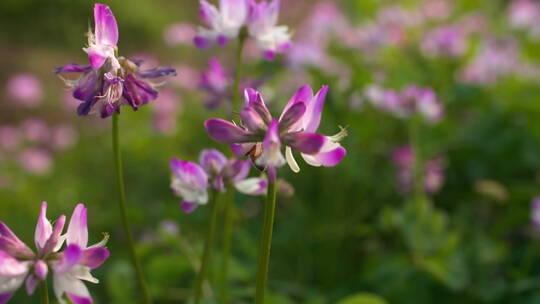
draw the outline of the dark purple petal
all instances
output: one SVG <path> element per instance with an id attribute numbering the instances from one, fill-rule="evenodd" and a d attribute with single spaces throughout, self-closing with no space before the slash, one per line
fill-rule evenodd
<path id="1" fill-rule="evenodd" d="M 219 35 L 217 38 L 217 41 L 218 45 L 223 47 L 224 46 L 228 43 L 228 39 L 227 37 L 223 35 Z"/>
<path id="2" fill-rule="evenodd" d="M 299 102 L 302 102 L 306 104 L 306 105 L 310 102 L 313 97 L 313 91 L 309 85 L 304 85 L 298 89 L 288 102 L 280 116 L 280 122 L 282 119 L 284 114 L 290 107 Z"/>
<path id="3" fill-rule="evenodd" d="M 125 79 L 124 84 L 123 92 L 123 96 L 130 105 L 136 110 L 141 105 L 143 105 L 157 98 L 158 92 L 152 88 L 152 86 L 146 82 L 138 79 L 132 74 L 128 74 Z"/>
<path id="4" fill-rule="evenodd" d="M 301 119 L 306 111 L 306 104 L 303 102 L 297 102 L 284 112 L 279 122 L 279 127 L 281 132 L 286 132 Z"/>
<path id="5" fill-rule="evenodd" d="M 195 36 L 193 40 L 196 47 L 200 49 L 204 49 L 209 48 L 212 44 L 212 42 L 208 39 L 204 37 L 200 36 Z"/>
<path id="6" fill-rule="evenodd" d="M 94 269 L 102 265 L 105 260 L 107 260 L 110 254 L 108 249 L 103 247 L 93 247 L 95 248 L 90 248 L 83 251 L 82 256 L 80 263 L 81 264 L 90 268 L 90 269 Z"/>
<path id="7" fill-rule="evenodd" d="M 100 116 L 102 118 L 106 118 L 111 116 L 116 112 L 119 110 L 120 103 L 106 103 L 101 107 Z"/>
<path id="8" fill-rule="evenodd" d="M 92 70 L 92 68 L 90 65 L 86 65 L 82 66 L 74 63 L 72 63 L 65 66 L 54 69 L 53 71 L 55 74 L 64 73 L 84 73 L 88 72 Z"/>
<path id="9" fill-rule="evenodd" d="M 177 74 L 175 69 L 174 68 L 166 67 L 155 67 L 157 68 L 147 69 L 149 70 L 140 71 L 139 73 L 142 78 L 155 78 L 169 76 L 176 76 Z"/>
<path id="10" fill-rule="evenodd" d="M 309 154 L 317 154 L 320 150 L 326 141 L 326 137 L 322 135 L 315 133 L 302 132 L 298 133 L 291 133 L 284 135 L 285 144 L 302 153 Z"/>
<path id="11" fill-rule="evenodd" d="M 13 295 L 13 293 L 7 293 L 5 294 L 0 294 L 0 304 L 5 304 L 10 300 Z"/>
<path id="12" fill-rule="evenodd" d="M 267 126 L 264 120 L 254 108 L 254 107 L 249 106 L 243 108 L 240 112 L 240 116 L 243 124 L 250 132 L 255 133 L 259 133 L 266 130 Z"/>
<path id="13" fill-rule="evenodd" d="M 219 142 L 230 144 L 235 143 L 242 143 L 249 142 L 253 141 L 253 137 L 243 129 L 227 121 L 220 119 L 210 119 L 205 122 L 205 127 L 210 137 Z"/>
<path id="14" fill-rule="evenodd" d="M 77 99 L 82 101 L 86 101 L 93 100 L 97 93 L 98 89 L 97 87 L 98 83 L 98 77 L 97 73 L 91 72 L 83 76 L 79 82 L 73 93 L 73 97 Z"/>
<path id="15" fill-rule="evenodd" d="M 79 246 L 75 244 L 70 244 L 72 245 L 67 246 L 63 252 L 60 259 L 54 266 L 55 272 L 60 274 L 64 273 L 68 271 L 79 262 L 82 256 L 82 251 Z"/>
<path id="16" fill-rule="evenodd" d="M 188 214 L 194 211 L 198 206 L 198 204 L 186 201 L 182 201 L 180 204 L 181 207 L 184 213 Z"/>
<path id="17" fill-rule="evenodd" d="M 66 295 L 68 299 L 73 303 L 71 304 L 93 304 L 93 302 L 91 298 L 90 297 L 86 297 L 80 296 L 67 292 L 66 291 Z"/>

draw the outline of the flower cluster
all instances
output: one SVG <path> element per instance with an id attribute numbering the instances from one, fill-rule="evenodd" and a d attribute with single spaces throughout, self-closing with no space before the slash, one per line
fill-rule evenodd
<path id="1" fill-rule="evenodd" d="M 228 186 L 232 186 L 242 193 L 253 195 L 262 195 L 266 193 L 267 184 L 265 178 L 247 178 L 250 170 L 250 165 L 249 161 L 240 160 L 235 158 L 227 159 L 221 152 L 211 149 L 201 151 L 199 159 L 199 164 L 188 161 L 184 161 L 174 158 L 171 160 L 170 165 L 172 172 L 172 180 L 171 187 L 176 194 L 184 199 L 180 204 L 184 212 L 189 213 L 199 206 L 208 203 L 208 189 L 210 188 L 220 192 L 225 192 Z"/>
<path id="2" fill-rule="evenodd" d="M 159 79 L 168 76 L 177 75 L 173 68 L 164 68 L 140 69 L 142 62 L 117 56 L 118 30 L 116 19 L 108 6 L 101 4 L 95 4 L 94 11 L 95 31 L 88 34 L 88 47 L 83 49 L 88 55 L 90 64 L 83 66 L 73 63 L 56 69 L 55 74 L 80 74 L 73 80 L 63 78 L 69 88 L 73 88 L 73 98 L 82 101 L 77 110 L 79 115 L 87 115 L 91 113 L 99 113 L 103 119 L 110 116 L 115 112 L 119 112 L 120 106 L 126 104 L 136 110 L 141 106 L 157 98 L 158 92 L 155 87 L 161 83 Z"/>
<path id="3" fill-rule="evenodd" d="M 235 154 L 239 156 L 250 156 L 254 164 L 261 169 L 268 168 L 278 168 L 287 162 L 293 172 L 299 172 L 300 169 L 293 155 L 293 150 L 300 152 L 305 161 L 312 166 L 335 166 L 342 160 L 347 151 L 338 143 L 346 134 L 345 129 L 334 136 L 326 136 L 316 133 L 320 123 L 322 111 L 328 89 L 326 85 L 314 95 L 312 89 L 307 85 L 298 89 L 286 106 L 278 119 L 274 118 L 270 113 L 260 93 L 252 89 L 245 89 L 246 105 L 240 112 L 242 125 L 238 126 L 233 123 L 219 119 L 210 119 L 205 122 L 205 126 L 210 137 L 219 142 L 230 144 Z M 282 145 L 285 145 L 285 157 L 283 157 L 281 150 Z"/>
<path id="4" fill-rule="evenodd" d="M 88 247 L 87 210 L 83 204 L 77 205 L 71 217 L 66 234 L 62 234 L 66 220 L 64 215 L 60 216 L 53 227 L 46 216 L 47 203 L 43 201 L 35 232 L 35 243 L 37 250 L 33 251 L 16 236 L 4 223 L 0 221 L 0 303 L 6 303 L 24 282 L 27 294 L 32 295 L 40 281 L 46 280 L 48 274 L 52 269 L 54 292 L 60 304 L 67 304 L 66 299 L 73 303 L 92 303 L 92 299 L 83 281 L 98 283 L 98 280 L 91 275 L 90 271 L 100 266 L 109 256 L 109 251 L 104 247 L 107 241 L 107 235 L 101 242 Z M 62 249 L 64 241 L 67 245 Z"/>
<path id="5" fill-rule="evenodd" d="M 455 58 L 462 56 L 467 49 L 467 35 L 463 29 L 456 25 L 444 25 L 430 31 L 426 34 L 421 42 L 421 49 L 424 54 L 429 57 L 436 57 L 443 56 Z"/>
<path id="6" fill-rule="evenodd" d="M 417 113 L 429 122 L 436 122 L 440 120 L 445 112 L 433 89 L 411 85 L 398 92 L 390 89 L 384 89 L 376 85 L 370 85 L 365 92 L 365 96 L 370 103 L 376 108 L 392 114 L 400 118 L 409 118 Z"/>
<path id="7" fill-rule="evenodd" d="M 397 177 L 400 191 L 404 193 L 410 192 L 413 186 L 413 149 L 409 144 L 396 149 L 392 155 L 392 161 L 398 170 Z M 434 194 L 440 190 L 444 183 L 443 157 L 435 157 L 428 160 L 424 165 L 423 171 L 424 185 L 425 190 L 427 193 Z"/>
<path id="8" fill-rule="evenodd" d="M 12 100 L 18 102 L 18 104 L 28 107 L 34 107 L 38 105 L 42 100 L 44 95 L 42 85 L 39 79 L 34 75 L 30 73 L 20 73 L 12 76 L 8 81 L 6 87 L 7 97 Z"/>
<path id="9" fill-rule="evenodd" d="M 269 2 L 263 1 L 258 3 L 254 0 L 220 0 L 219 9 L 205 0 L 200 0 L 200 4 L 199 15 L 201 20 L 208 28 L 200 27 L 198 33 L 194 39 L 195 45 L 199 48 L 207 48 L 216 44 L 222 46 L 226 45 L 229 40 L 237 38 L 242 35 L 248 35 L 254 40 L 266 59 L 271 60 L 279 53 L 286 51 L 291 45 L 291 35 L 287 26 L 277 26 L 280 1 L 276 0 Z"/>

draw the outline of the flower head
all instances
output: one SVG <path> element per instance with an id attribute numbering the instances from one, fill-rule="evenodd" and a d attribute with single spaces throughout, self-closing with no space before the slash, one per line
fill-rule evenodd
<path id="1" fill-rule="evenodd" d="M 53 226 L 47 218 L 46 213 L 47 204 L 43 202 L 36 227 L 34 241 L 38 251 L 34 252 L 21 241 L 17 237 L 4 223 L 0 221 L 0 303 L 6 303 L 24 282 L 28 294 L 33 294 L 39 282 L 46 279 L 51 269 L 53 273 L 54 290 L 58 300 L 62 304 L 66 304 L 64 297 L 75 303 L 92 303 L 92 299 L 87 289 L 81 280 L 97 283 L 97 279 L 91 277 L 90 270 L 98 267 L 109 257 L 109 251 L 104 247 L 107 237 L 100 243 L 87 247 L 88 236 L 87 225 L 87 211 L 83 204 L 78 204 L 73 213 L 66 234 L 62 235 L 66 219 L 62 214 Z M 61 251 L 64 241 L 66 242 L 66 247 Z"/>
<path id="2" fill-rule="evenodd" d="M 413 186 L 413 149 L 409 144 L 396 149 L 392 154 L 392 161 L 398 170 L 397 177 L 400 191 L 404 193 L 410 192 Z M 443 157 L 435 157 L 430 159 L 424 164 L 423 173 L 425 192 L 432 194 L 436 194 L 442 187 L 444 182 Z"/>
<path id="3" fill-rule="evenodd" d="M 320 123 L 323 106 L 328 88 L 326 85 L 314 96 L 312 89 L 307 85 L 300 88 L 289 101 L 278 119 L 272 117 L 260 93 L 252 89 L 245 89 L 246 103 L 240 114 L 242 124 L 238 126 L 230 122 L 219 119 L 210 119 L 205 122 L 205 126 L 210 137 L 219 142 L 230 144 L 236 155 L 241 157 L 250 156 L 255 165 L 262 169 L 267 168 L 276 168 L 282 166 L 286 161 L 294 172 L 298 172 L 300 169 L 294 158 L 292 151 L 299 151 L 307 163 L 314 166 L 335 166 L 342 160 L 347 151 L 338 143 L 347 133 L 343 130 L 335 136 L 326 136 L 316 133 Z M 282 154 L 281 146 L 285 146 L 285 158 Z"/>
<path id="4" fill-rule="evenodd" d="M 72 74 L 79 75 L 74 79 L 64 79 L 65 83 L 73 90 L 73 98 L 82 101 L 77 110 L 79 115 L 87 115 L 93 113 L 99 113 L 103 119 L 119 111 L 121 105 L 129 105 L 135 110 L 151 101 L 156 99 L 158 95 L 157 86 L 161 84 L 160 78 L 177 75 L 173 68 L 159 68 L 145 69 L 141 68 L 142 61 L 132 60 L 117 56 L 118 31 L 116 21 L 112 12 L 106 5 L 96 4 L 94 8 L 95 32 L 89 34 L 89 46 L 83 50 L 89 54 L 90 65 L 82 66 L 74 63 L 55 69 L 55 74 Z"/>
<path id="5" fill-rule="evenodd" d="M 199 159 L 199 163 L 184 161 L 174 158 L 170 161 L 170 166 L 173 173 L 171 187 L 176 194 L 184 199 L 180 204 L 184 212 L 189 213 L 193 211 L 198 205 L 205 205 L 208 201 L 208 189 L 213 189 L 222 192 L 226 191 L 227 187 L 232 186 L 244 193 L 254 195 L 264 194 L 266 191 L 266 184 L 262 184 L 260 178 L 245 178 L 249 175 L 250 167 L 249 162 L 233 158 L 229 159 L 224 156 L 221 152 L 211 149 L 201 151 Z"/>
<path id="6" fill-rule="evenodd" d="M 200 27 L 197 35 L 195 36 L 194 41 L 195 45 L 199 48 L 206 48 L 216 44 L 223 46 L 231 39 L 234 39 L 238 37 L 241 28 L 245 25 L 248 14 L 248 7 L 247 0 L 219 0 L 219 9 L 205 0 L 201 0 L 200 3 L 199 16 L 201 20 L 208 28 Z"/>

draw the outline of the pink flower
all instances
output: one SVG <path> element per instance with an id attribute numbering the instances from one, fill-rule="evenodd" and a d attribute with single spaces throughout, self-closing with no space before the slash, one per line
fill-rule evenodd
<path id="1" fill-rule="evenodd" d="M 411 192 L 414 183 L 413 176 L 413 151 L 411 145 L 405 145 L 394 150 L 392 154 L 392 160 L 398 171 L 397 176 L 400 191 L 406 193 Z M 428 193 L 433 194 L 437 193 L 443 185 L 444 181 L 443 159 L 439 157 L 429 159 L 424 165 L 423 174 L 425 191 Z"/>
<path id="2" fill-rule="evenodd" d="M 180 103 L 179 97 L 171 90 L 164 89 L 161 93 L 158 98 L 154 104 L 153 109 L 153 126 L 155 130 L 159 133 L 164 134 L 171 134 L 175 132 L 177 125 L 177 114 L 179 109 Z"/>
<path id="3" fill-rule="evenodd" d="M 164 39 L 167 44 L 171 46 L 178 45 L 186 45 L 191 43 L 196 34 L 196 30 L 194 26 L 190 24 L 184 23 L 175 23 L 166 28 L 164 35 Z"/>
<path id="4" fill-rule="evenodd" d="M 70 148 L 76 143 L 78 138 L 78 133 L 71 125 L 65 124 L 61 125 L 55 127 L 52 131 L 51 146 L 52 144 L 53 149 L 58 150 L 65 150 Z"/>
<path id="5" fill-rule="evenodd" d="M 26 106 L 31 107 L 37 106 L 42 100 L 43 96 L 43 91 L 41 83 L 37 77 L 32 74 L 28 73 L 22 73 L 12 76 L 8 81 L 7 86 L 6 90 L 7 90 L 8 97 L 18 102 L 22 105 Z"/>
<path id="6" fill-rule="evenodd" d="M 18 159 L 19 163 L 24 169 L 33 174 L 40 175 L 45 174 L 49 172 L 52 166 L 52 160 L 51 156 L 49 152 L 43 149 L 37 148 L 25 149 L 19 156 Z"/>

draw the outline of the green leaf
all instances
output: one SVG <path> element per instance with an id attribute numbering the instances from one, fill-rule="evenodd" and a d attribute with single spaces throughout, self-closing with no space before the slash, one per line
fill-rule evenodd
<path id="1" fill-rule="evenodd" d="M 337 304 L 387 304 L 388 302 L 381 297 L 375 294 L 369 293 L 364 293 L 366 292 L 362 293 L 359 293 L 348 296 L 340 300 Z"/>

